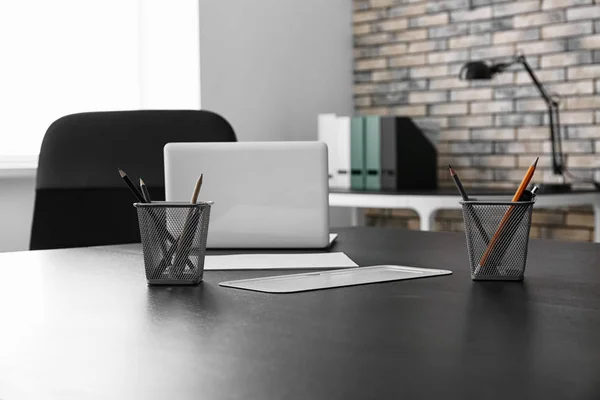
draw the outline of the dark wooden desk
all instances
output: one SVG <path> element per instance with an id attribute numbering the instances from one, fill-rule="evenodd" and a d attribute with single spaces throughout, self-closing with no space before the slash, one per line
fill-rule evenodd
<path id="1" fill-rule="evenodd" d="M 402 399 L 600 399 L 600 246 L 596 244 L 531 241 L 525 283 L 473 283 L 469 277 L 464 238 L 461 234 L 418 232 L 379 228 L 343 229 L 332 250 L 344 251 L 361 266 L 387 263 L 452 269 L 451 276 L 284 295 L 274 295 L 223 288 L 216 284 L 222 280 L 282 273 L 270 271 L 205 272 L 206 281 L 198 287 L 146 287 L 141 256 L 118 248 L 93 248 L 0 254 L 0 398 L 4 400 L 33 399 Z"/>

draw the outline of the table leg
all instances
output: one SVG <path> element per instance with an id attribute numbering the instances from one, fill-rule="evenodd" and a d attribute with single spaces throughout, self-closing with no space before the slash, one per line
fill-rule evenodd
<path id="1" fill-rule="evenodd" d="M 594 242 L 599 243 L 600 243 L 600 204 L 594 204 Z"/>
<path id="2" fill-rule="evenodd" d="M 358 207 L 352 207 L 351 210 L 351 225 L 354 226 L 363 226 L 364 224 L 364 214 L 363 209 L 362 209 Z"/>
<path id="3" fill-rule="evenodd" d="M 429 208 L 420 208 L 415 210 L 419 216 L 420 222 L 420 230 L 425 231 L 429 231 L 433 230 L 435 219 L 436 212 L 437 210 Z"/>

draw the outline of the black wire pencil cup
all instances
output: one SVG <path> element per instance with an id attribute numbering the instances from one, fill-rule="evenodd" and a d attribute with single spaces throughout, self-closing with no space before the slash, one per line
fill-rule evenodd
<path id="1" fill-rule="evenodd" d="M 529 167 L 511 201 L 478 201 L 468 196 L 456 171 L 449 165 L 450 174 L 455 183 L 462 198 L 461 202 L 463 214 L 467 247 L 471 271 L 471 279 L 476 280 L 523 280 L 524 276 L 532 217 L 532 212 L 538 187 L 533 187 L 531 191 L 526 189 L 535 171 L 539 157 Z"/>
<path id="2" fill-rule="evenodd" d="M 146 276 L 148 284 L 161 284 L 165 285 L 184 284 L 197 284 L 203 280 L 204 263 L 211 206 L 213 202 L 188 203 L 155 202 L 151 203 L 138 203 L 134 204 L 137 210 L 142 245 Z"/>
<path id="3" fill-rule="evenodd" d="M 152 202 L 148 189 L 144 181 L 140 177 L 140 191 L 133 183 L 124 171 L 119 169 L 120 176 L 127 185 L 138 202 L 134 203 L 137 211 L 147 282 L 151 284 L 173 285 L 180 284 L 198 284 L 203 280 L 204 263 L 211 206 L 214 202 L 197 202 L 204 175 L 199 177 L 195 185 L 190 203 L 180 202 Z"/>
<path id="4" fill-rule="evenodd" d="M 535 201 L 480 201 L 461 201 L 464 220 L 466 240 L 471 272 L 471 279 L 476 280 L 523 280 L 526 264 L 532 212 Z"/>

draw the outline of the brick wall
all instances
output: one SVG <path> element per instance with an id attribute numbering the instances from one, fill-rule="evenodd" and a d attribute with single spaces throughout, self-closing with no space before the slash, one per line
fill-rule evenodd
<path id="1" fill-rule="evenodd" d="M 516 188 L 526 169 L 536 156 L 541 155 L 535 179 L 538 183 L 555 181 L 551 170 L 549 130 L 545 104 L 525 71 L 518 65 L 488 81 L 470 82 L 458 80 L 458 73 L 464 63 L 471 60 L 506 61 L 518 53 L 523 53 L 548 91 L 562 94 L 561 121 L 566 164 L 573 173 L 584 179 L 600 179 L 600 45 L 600 4 L 600 0 L 397 0 L 354 0 L 354 97 L 356 113 L 360 115 L 408 115 L 419 121 L 434 123 L 440 127 L 440 140 L 438 144 L 440 186 L 453 186 L 445 165 L 450 164 L 456 167 L 466 187 L 493 187 Z M 548 212 L 536 211 L 532 236 L 591 241 L 593 225 L 591 209 L 579 208 Z M 392 224 L 415 227 L 415 216 L 370 209 L 367 220 L 373 224 Z M 460 214 L 449 212 L 438 215 L 438 229 L 459 231 L 462 227 Z"/>

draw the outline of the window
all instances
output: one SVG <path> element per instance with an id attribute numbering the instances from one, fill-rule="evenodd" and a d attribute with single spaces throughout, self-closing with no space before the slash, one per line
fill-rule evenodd
<path id="1" fill-rule="evenodd" d="M 77 112 L 153 108 L 187 108 L 196 109 L 200 108 L 198 5 L 197 1 L 186 0 L 174 2 L 155 0 L 20 0 L 0 3 L 0 47 L 2 54 L 0 65 L 0 157 L 37 156 L 45 132 L 49 125 L 61 116 Z"/>

